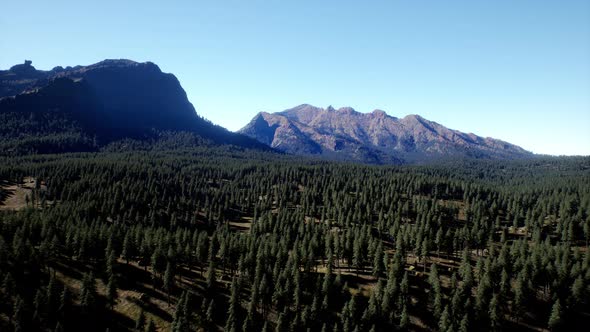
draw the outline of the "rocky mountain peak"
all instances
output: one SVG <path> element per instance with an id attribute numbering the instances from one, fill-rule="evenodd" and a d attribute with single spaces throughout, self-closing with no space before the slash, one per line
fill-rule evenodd
<path id="1" fill-rule="evenodd" d="M 356 112 L 354 108 L 350 107 L 342 107 L 337 110 L 338 113 L 350 115 L 352 114 L 356 114 L 359 112 Z"/>
<path id="2" fill-rule="evenodd" d="M 434 159 L 464 157 L 499 159 L 508 159 L 530 157 L 531 153 L 517 146 L 499 140 L 484 138 L 450 129 L 415 114 L 408 115 L 400 119 L 390 116 L 383 110 L 375 110 L 370 113 L 360 113 L 349 107 L 343 107 L 336 110 L 330 106 L 324 109 L 305 104 L 282 112 L 274 113 L 267 113 L 262 117 L 258 117 L 239 132 L 286 152 L 300 154 L 320 154 L 332 158 L 376 163 L 425 162 Z"/>
<path id="3" fill-rule="evenodd" d="M 378 109 L 374 109 L 371 114 L 375 117 L 378 118 L 383 118 L 387 117 L 387 113 L 385 111 Z"/>

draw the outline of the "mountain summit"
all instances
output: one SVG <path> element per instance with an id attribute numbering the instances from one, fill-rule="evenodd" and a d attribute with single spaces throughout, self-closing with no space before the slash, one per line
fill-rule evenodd
<path id="1" fill-rule="evenodd" d="M 369 113 L 360 113 L 349 107 L 335 109 L 331 106 L 325 109 L 306 104 L 277 113 L 260 112 L 240 132 L 274 148 L 290 153 L 309 155 L 324 155 L 331 158 L 366 162 L 379 164 L 384 163 L 425 162 L 437 159 L 465 157 L 493 159 L 510 159 L 530 157 L 531 153 L 515 145 L 494 138 L 486 138 L 449 129 L 435 122 L 427 120 L 418 115 L 410 115 L 400 118 L 390 116 L 380 109 Z"/>

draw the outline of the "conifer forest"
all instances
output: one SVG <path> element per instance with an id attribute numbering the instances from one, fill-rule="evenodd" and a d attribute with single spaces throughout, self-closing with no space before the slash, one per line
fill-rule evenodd
<path id="1" fill-rule="evenodd" d="M 544 157 L 511 161 L 462 160 L 419 166 L 377 166 L 319 160 L 229 146 L 201 146 L 188 149 L 107 149 L 97 152 L 0 156 L 0 331 L 336 331 L 488 331 L 511 330 L 587 331 L 590 318 L 590 157 Z"/>

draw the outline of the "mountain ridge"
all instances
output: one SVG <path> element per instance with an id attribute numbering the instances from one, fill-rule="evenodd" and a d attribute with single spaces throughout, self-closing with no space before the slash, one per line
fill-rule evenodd
<path id="1" fill-rule="evenodd" d="M 303 104 L 277 113 L 260 112 L 245 127 L 238 131 L 272 147 L 288 153 L 319 155 L 324 155 L 338 159 L 351 160 L 381 164 L 386 163 L 423 162 L 437 159 L 463 157 L 494 159 L 513 159 L 531 157 L 533 154 L 513 144 L 497 139 L 454 130 L 416 114 L 411 114 L 401 118 L 388 115 L 385 111 L 377 109 L 367 113 L 361 113 L 350 107 L 343 107 L 336 109 L 330 106 L 325 109 L 307 104 Z"/>
<path id="2" fill-rule="evenodd" d="M 157 65 L 151 62 L 142 63 L 124 59 L 108 59 L 88 66 L 56 67 L 49 71 L 36 70 L 29 61 L 0 72 L 0 136 L 3 142 L 12 141 L 10 146 L 3 145 L 4 150 L 23 150 L 17 147 L 25 139 L 31 152 L 56 152 L 54 148 L 65 135 L 70 140 L 78 140 L 84 144 L 75 144 L 74 151 L 94 151 L 114 141 L 125 139 L 144 141 L 156 139 L 162 131 L 187 132 L 194 136 L 195 145 L 203 140 L 216 144 L 230 144 L 250 148 L 269 150 L 267 146 L 240 134 L 233 133 L 206 120 L 197 113 L 177 78 L 173 74 L 163 73 Z M 56 148 L 62 152 L 71 152 L 69 148 Z M 39 148 L 48 144 L 53 147 Z"/>

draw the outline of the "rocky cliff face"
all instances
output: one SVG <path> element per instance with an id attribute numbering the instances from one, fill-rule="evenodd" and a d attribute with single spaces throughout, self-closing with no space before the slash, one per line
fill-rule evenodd
<path id="1" fill-rule="evenodd" d="M 324 109 L 305 104 L 279 113 L 260 113 L 244 128 L 240 132 L 285 152 L 299 154 L 321 154 L 332 158 L 377 163 L 423 162 L 435 159 L 465 157 L 499 159 L 511 159 L 532 156 L 532 154 L 517 146 L 497 139 L 486 138 L 449 129 L 435 122 L 429 121 L 417 115 L 409 115 L 401 119 L 390 116 L 380 109 L 369 113 L 360 113 L 349 107 L 341 108 L 337 110 L 331 107 Z"/>
<path id="2" fill-rule="evenodd" d="M 188 100 L 185 92 L 174 75 L 162 72 L 157 65 L 150 62 L 140 63 L 129 60 L 106 60 L 89 66 L 57 67 L 49 71 L 36 70 L 29 61 L 12 67 L 6 71 L 0 71 L 0 118 L 4 119 L 5 128 L 0 123 L 0 136 L 11 138 L 25 132 L 32 135 L 44 135 L 51 126 L 50 134 L 55 135 L 62 130 L 75 128 L 79 134 L 91 137 L 98 137 L 99 142 L 107 143 L 118 139 L 132 137 L 142 139 L 156 131 L 186 131 L 217 143 L 227 143 L 251 147 L 262 147 L 263 145 L 242 135 L 232 133 L 209 122 L 197 115 L 193 106 Z M 65 129 L 54 123 L 67 124 Z M 16 123 L 19 127 L 18 131 L 14 129 Z"/>

